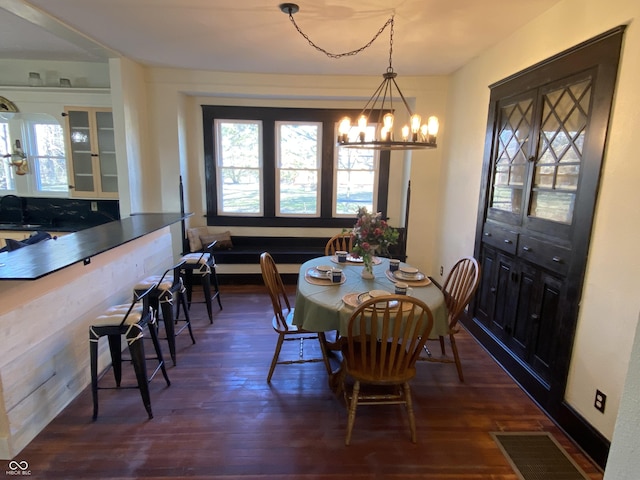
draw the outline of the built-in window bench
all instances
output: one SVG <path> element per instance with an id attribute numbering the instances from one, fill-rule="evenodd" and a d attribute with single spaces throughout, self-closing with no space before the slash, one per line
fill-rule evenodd
<path id="1" fill-rule="evenodd" d="M 213 253 L 215 258 L 219 280 L 223 284 L 261 284 L 262 280 L 259 267 L 260 256 L 264 251 L 269 252 L 274 259 L 285 283 L 293 284 L 297 282 L 299 265 L 313 258 L 324 255 L 325 247 L 330 237 L 282 236 L 239 236 L 218 234 L 219 238 L 215 235 L 208 237 L 218 239 L 223 248 L 216 248 Z M 197 229 L 191 229 L 187 232 L 191 251 L 201 251 L 205 242 L 193 242 L 196 235 L 207 231 L 205 226 Z M 404 261 L 406 257 L 403 249 L 397 247 L 391 252 L 394 257 Z M 221 238 L 230 238 L 230 241 L 219 240 Z M 207 239 L 206 234 L 197 238 Z M 401 228 L 401 240 L 403 232 Z"/>

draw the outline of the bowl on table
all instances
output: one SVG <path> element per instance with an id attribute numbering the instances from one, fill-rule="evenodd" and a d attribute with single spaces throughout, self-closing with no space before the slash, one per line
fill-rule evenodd
<path id="1" fill-rule="evenodd" d="M 410 279 L 417 279 L 420 273 L 418 268 L 407 266 L 400 266 L 399 270 L 405 278 Z"/>

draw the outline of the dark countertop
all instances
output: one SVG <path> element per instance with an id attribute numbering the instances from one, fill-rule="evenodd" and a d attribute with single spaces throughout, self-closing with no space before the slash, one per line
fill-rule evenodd
<path id="1" fill-rule="evenodd" d="M 12 251 L 0 253 L 0 280 L 34 280 L 109 250 L 180 221 L 188 216 L 177 213 L 153 213 L 151 214 L 139 214 L 73 233 L 54 239 L 47 240 Z"/>

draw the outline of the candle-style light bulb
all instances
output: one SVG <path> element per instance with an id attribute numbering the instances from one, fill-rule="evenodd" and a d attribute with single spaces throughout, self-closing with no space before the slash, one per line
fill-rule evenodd
<path id="1" fill-rule="evenodd" d="M 439 130 L 439 122 L 437 117 L 436 116 L 432 116 L 428 118 L 428 134 L 435 137 L 437 134 Z"/>
<path id="2" fill-rule="evenodd" d="M 406 125 L 402 127 L 402 135 L 403 141 L 407 141 L 409 137 L 409 131 L 410 133 L 409 126 Z"/>
<path id="3" fill-rule="evenodd" d="M 348 141 L 348 137 L 351 127 L 351 119 L 348 117 L 344 117 L 341 121 L 339 125 L 339 138 L 340 142 L 345 143 Z"/>
<path id="4" fill-rule="evenodd" d="M 392 132 L 394 120 L 394 115 L 390 112 L 383 115 L 383 126 L 381 130 L 381 141 L 392 141 Z"/>
<path id="5" fill-rule="evenodd" d="M 419 132 L 421 123 L 421 116 L 417 114 L 413 114 L 410 119 L 411 125 L 411 133 L 415 133 Z"/>
<path id="6" fill-rule="evenodd" d="M 364 142 L 368 123 L 368 119 L 365 115 L 361 115 L 358 120 L 358 122 L 359 138 L 361 142 Z"/>

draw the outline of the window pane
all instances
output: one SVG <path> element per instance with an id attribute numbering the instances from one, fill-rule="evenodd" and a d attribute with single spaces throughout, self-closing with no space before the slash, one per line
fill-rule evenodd
<path id="1" fill-rule="evenodd" d="M 376 211 L 375 199 L 377 192 L 378 172 L 379 152 L 374 150 L 362 149 L 336 148 L 336 157 L 334 191 L 334 216 L 355 216 L 359 207 L 365 207 L 370 211 Z M 376 127 L 368 126 L 366 136 L 374 135 Z"/>
<path id="2" fill-rule="evenodd" d="M 9 132 L 9 127 L 8 122 L 0 122 L 0 160 L 1 164 L 0 169 L 0 190 L 13 190 L 15 189 L 13 173 L 11 167 L 4 157 L 4 155 L 11 153 L 11 142 Z"/>
<path id="3" fill-rule="evenodd" d="M 276 122 L 277 158 L 277 215 L 319 216 L 320 173 L 321 157 L 320 159 L 321 123 L 310 123 Z"/>
<path id="4" fill-rule="evenodd" d="M 62 127 L 58 124 L 54 124 L 32 123 L 31 126 L 34 137 L 34 150 L 36 154 L 32 156 L 35 172 L 35 184 L 37 191 L 56 192 L 67 192 L 68 186 L 67 171 Z"/>
<path id="5" fill-rule="evenodd" d="M 261 122 L 251 121 L 215 120 L 216 136 L 216 167 L 218 212 L 221 216 L 227 214 L 242 215 L 262 214 L 262 171 Z"/>

